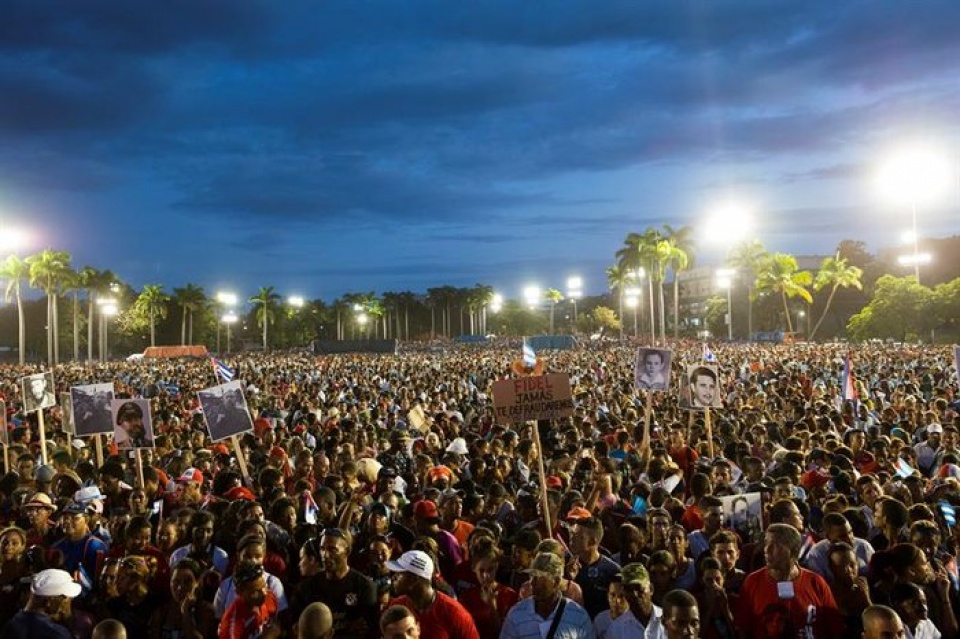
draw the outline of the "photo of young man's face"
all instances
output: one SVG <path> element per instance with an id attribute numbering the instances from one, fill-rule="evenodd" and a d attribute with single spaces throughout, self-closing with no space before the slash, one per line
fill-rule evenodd
<path id="1" fill-rule="evenodd" d="M 645 372 L 648 376 L 653 376 L 661 372 L 663 368 L 663 357 L 661 353 L 657 351 L 651 351 L 645 354 L 644 366 Z"/>
<path id="2" fill-rule="evenodd" d="M 694 393 L 698 403 L 704 406 L 708 406 L 712 404 L 716 391 L 716 381 L 712 376 L 705 374 L 700 374 L 693 380 L 694 388 Z"/>
<path id="3" fill-rule="evenodd" d="M 697 365 L 690 368 L 687 372 L 689 393 L 689 403 L 685 405 L 692 408 L 723 407 L 720 398 L 718 384 L 718 373 L 715 366 L 707 365 Z"/>

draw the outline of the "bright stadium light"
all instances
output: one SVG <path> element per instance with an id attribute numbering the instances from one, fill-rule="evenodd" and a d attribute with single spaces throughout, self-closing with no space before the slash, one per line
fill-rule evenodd
<path id="1" fill-rule="evenodd" d="M 295 295 L 289 297 L 288 300 L 289 305 L 295 308 L 302 308 L 305 303 L 304 297 Z"/>
<path id="2" fill-rule="evenodd" d="M 929 206 L 944 196 L 953 179 L 952 174 L 955 169 L 942 153 L 926 146 L 917 144 L 900 149 L 891 155 L 878 172 L 877 184 L 885 199 L 899 206 L 910 206 L 912 225 L 910 231 L 913 254 L 911 260 L 916 280 L 920 283 L 920 265 L 926 263 L 919 252 L 918 207 Z"/>
<path id="3" fill-rule="evenodd" d="M 523 288 L 523 296 L 526 303 L 532 310 L 540 304 L 542 295 L 539 287 L 535 285 L 531 285 Z"/>

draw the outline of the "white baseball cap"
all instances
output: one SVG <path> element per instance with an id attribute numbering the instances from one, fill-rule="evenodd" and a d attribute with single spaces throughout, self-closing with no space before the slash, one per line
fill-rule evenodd
<path id="1" fill-rule="evenodd" d="M 434 573 L 434 564 L 429 555 L 422 551 L 416 550 L 403 553 L 399 559 L 395 561 L 388 561 L 386 565 L 388 569 L 394 572 L 408 572 L 424 579 L 431 580 Z"/>
<path id="2" fill-rule="evenodd" d="M 50 597 L 65 596 L 72 599 L 76 597 L 80 594 L 82 589 L 80 585 L 73 580 L 68 572 L 58 569 L 46 569 L 34 575 L 31 582 L 31 591 L 33 595 L 44 597 Z"/>

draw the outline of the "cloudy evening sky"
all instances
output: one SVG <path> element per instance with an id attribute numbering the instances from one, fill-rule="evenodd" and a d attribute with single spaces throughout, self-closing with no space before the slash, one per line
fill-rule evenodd
<path id="1" fill-rule="evenodd" d="M 567 275 L 583 275 L 589 294 L 604 291 L 603 273 L 628 232 L 668 223 L 701 226 L 710 210 L 727 201 L 747 202 L 757 213 L 756 234 L 770 250 L 829 254 L 843 238 L 864 239 L 872 250 L 898 243 L 910 212 L 879 197 L 874 177 L 885 153 L 910 140 L 932 141 L 956 161 L 960 154 L 960 2 L 828 1 L 676 2 L 253 0 L 74 1 L 2 0 L 0 43 L 0 228 L 26 227 L 34 236 L 29 252 L 49 247 L 70 251 L 75 264 L 109 268 L 134 285 L 196 282 L 211 291 L 231 287 L 247 297 L 262 285 L 327 300 L 349 291 L 423 290 L 428 286 L 489 284 L 513 298 L 528 281 L 563 289 Z M 960 189 L 956 185 L 919 212 L 922 235 L 960 234 Z M 724 249 L 700 237 L 702 260 L 717 259 Z"/>

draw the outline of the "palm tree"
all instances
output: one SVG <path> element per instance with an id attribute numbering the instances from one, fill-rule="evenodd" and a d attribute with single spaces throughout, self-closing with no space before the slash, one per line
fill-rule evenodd
<path id="1" fill-rule="evenodd" d="M 643 234 L 630 232 L 624 241 L 624 247 L 617 251 L 616 255 L 619 265 L 631 274 L 637 274 L 636 279 L 639 280 L 640 272 L 649 274 L 648 283 L 651 335 L 652 341 L 656 341 L 656 307 L 654 301 L 654 286 L 655 280 L 661 284 L 660 293 L 660 299 L 662 303 L 662 277 L 663 265 L 660 259 L 658 244 L 662 238 L 660 232 L 652 227 L 648 227 Z M 622 325 L 622 304 L 620 313 Z M 661 326 L 663 323 L 663 316 L 661 312 Z"/>
<path id="2" fill-rule="evenodd" d="M 793 329 L 791 316 L 787 302 L 787 298 L 800 297 L 808 303 L 812 303 L 812 297 L 807 288 L 813 281 L 813 275 L 808 271 L 800 271 L 796 258 L 792 255 L 780 253 L 766 255 L 761 261 L 758 271 L 756 289 L 779 294 L 782 300 L 788 331 L 792 333 Z"/>
<path id="3" fill-rule="evenodd" d="M 403 291 L 398 294 L 401 306 L 402 306 L 404 315 L 404 331 L 403 333 L 404 339 L 409 340 L 410 336 L 409 317 L 411 307 L 417 304 L 419 299 L 417 295 L 410 291 Z"/>
<path id="4" fill-rule="evenodd" d="M 431 339 L 436 338 L 436 319 L 435 315 L 437 306 L 443 306 L 445 301 L 446 291 L 449 287 L 436 287 L 427 289 L 426 303 L 431 312 Z"/>
<path id="5" fill-rule="evenodd" d="M 818 292 L 829 285 L 831 290 L 822 314 L 807 338 L 812 340 L 826 317 L 838 289 L 852 287 L 862 290 L 862 284 L 861 280 L 863 273 L 862 269 L 848 264 L 847 259 L 840 257 L 839 251 L 836 256 L 825 258 L 822 262 L 813 284 L 814 290 Z"/>
<path id="6" fill-rule="evenodd" d="M 155 330 L 157 318 L 165 319 L 167 314 L 166 302 L 170 300 L 169 296 L 163 292 L 163 286 L 158 284 L 153 285 L 146 285 L 138 297 L 134 304 L 134 308 L 138 311 L 148 316 L 150 328 L 150 345 L 155 347 Z"/>
<path id="7" fill-rule="evenodd" d="M 194 314 L 203 309 L 207 301 L 203 288 L 188 282 L 183 288 L 174 288 L 174 301 L 182 310 L 181 339 L 181 345 L 193 344 L 193 324 Z M 188 319 L 189 321 L 189 332 L 188 329 Z M 221 320 L 217 318 L 218 323 Z"/>
<path id="8" fill-rule="evenodd" d="M 617 289 L 618 293 L 618 319 L 620 323 L 620 338 L 622 341 L 623 333 L 623 309 L 624 289 L 632 280 L 632 272 L 621 263 L 618 263 L 613 266 L 607 268 L 606 271 L 608 285 L 611 290 Z"/>
<path id="9" fill-rule="evenodd" d="M 25 321 L 21 293 L 21 283 L 28 278 L 30 268 L 27 262 L 15 255 L 10 255 L 0 266 L 0 277 L 7 280 L 4 297 L 7 302 L 12 296 L 16 303 L 18 318 L 18 341 L 19 363 L 22 367 L 25 362 Z"/>
<path id="10" fill-rule="evenodd" d="M 81 287 L 80 274 L 71 267 L 65 275 L 62 283 L 63 291 L 71 293 L 73 298 L 72 311 L 72 331 L 73 361 L 79 360 L 79 295 Z"/>
<path id="11" fill-rule="evenodd" d="M 672 243 L 674 248 L 669 264 L 673 275 L 674 329 L 674 338 L 677 339 L 679 335 L 679 273 L 692 267 L 694 260 L 693 256 L 695 247 L 693 239 L 693 228 L 687 225 L 675 229 L 670 224 L 663 224 L 663 231 L 668 241 Z"/>
<path id="12" fill-rule="evenodd" d="M 280 295 L 275 292 L 275 287 L 269 286 L 267 287 L 261 287 L 257 295 L 250 298 L 248 302 L 258 305 L 256 312 L 257 321 L 262 327 L 262 335 L 263 351 L 266 352 L 268 347 L 268 326 L 271 321 L 274 320 L 277 303 L 280 299 Z"/>
<path id="13" fill-rule="evenodd" d="M 487 333 L 486 328 L 486 309 L 493 300 L 494 294 L 493 286 L 477 284 L 470 290 L 469 300 L 471 304 L 471 333 L 484 335 Z M 477 330 L 474 332 L 474 315 L 476 315 L 477 323 Z"/>
<path id="14" fill-rule="evenodd" d="M 48 363 L 52 365 L 59 363 L 59 342 L 57 330 L 58 324 L 58 297 L 71 271 L 70 263 L 71 257 L 68 252 L 45 249 L 39 253 L 28 257 L 26 261 L 29 265 L 30 283 L 33 287 L 42 289 L 46 293 L 47 299 L 47 331 Z"/>
<path id="15" fill-rule="evenodd" d="M 381 297 L 382 301 L 382 305 L 385 311 L 384 320 L 384 339 L 390 338 L 388 329 L 392 319 L 393 329 L 395 338 L 399 339 L 401 331 L 400 326 L 400 315 L 399 311 L 400 303 L 400 294 L 395 292 L 384 292 Z"/>
<path id="16" fill-rule="evenodd" d="M 544 297 L 550 304 L 550 331 L 552 335 L 554 332 L 554 314 L 556 305 L 565 298 L 559 290 L 551 288 L 544 292 Z"/>

